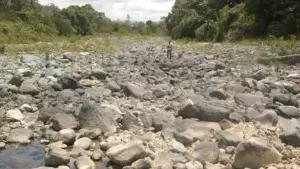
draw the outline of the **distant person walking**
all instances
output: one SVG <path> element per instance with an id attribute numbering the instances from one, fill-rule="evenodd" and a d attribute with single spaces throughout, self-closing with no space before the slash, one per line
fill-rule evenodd
<path id="1" fill-rule="evenodd" d="M 170 39 L 167 46 L 167 58 L 170 58 L 171 60 L 172 56 L 172 49 L 173 47 Z"/>

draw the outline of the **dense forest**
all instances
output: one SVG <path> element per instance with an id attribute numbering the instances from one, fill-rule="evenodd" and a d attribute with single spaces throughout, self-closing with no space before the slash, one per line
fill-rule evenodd
<path id="1" fill-rule="evenodd" d="M 170 35 L 174 38 L 195 38 L 199 40 L 208 41 L 239 40 L 243 38 L 264 38 L 268 37 L 289 39 L 292 38 L 299 38 L 300 34 L 300 0 L 176 0 L 171 12 L 166 19 L 167 28 Z"/>
<path id="2" fill-rule="evenodd" d="M 91 5 L 77 6 L 69 6 L 68 8 L 60 9 L 53 4 L 44 6 L 38 3 L 38 0 L 0 0 L 0 43 L 23 43 L 42 40 L 46 38 L 57 36 L 69 36 L 78 35 L 83 36 L 101 33 L 118 33 L 122 34 L 135 33 L 143 35 L 164 34 L 168 33 L 173 38 L 190 38 L 202 41 L 215 41 L 219 42 L 225 40 L 239 40 L 245 38 L 275 38 L 294 39 L 300 37 L 300 0 L 177 0 L 168 16 L 164 17 L 158 22 L 154 22 L 150 20 L 146 22 L 132 22 L 129 15 L 125 21 L 113 21 L 106 17 L 105 13 L 96 11 Z"/>
<path id="3" fill-rule="evenodd" d="M 146 34 L 160 34 L 166 32 L 164 20 L 158 22 L 154 22 L 150 20 L 146 22 L 131 22 L 129 14 L 126 21 L 113 21 L 106 17 L 104 13 L 96 11 L 91 5 L 77 6 L 70 6 L 62 10 L 53 4 L 45 6 L 38 3 L 38 0 L 0 0 L 0 43 L 17 43 L 15 42 L 23 43 L 43 40 L 48 37 L 53 37 L 58 35 L 65 36 L 79 35 L 82 36 L 90 35 L 100 33 L 119 33 L 123 34 L 134 33 L 145 35 Z"/>

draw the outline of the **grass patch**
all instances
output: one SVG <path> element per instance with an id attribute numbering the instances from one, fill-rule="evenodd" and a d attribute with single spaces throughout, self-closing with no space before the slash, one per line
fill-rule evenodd
<path id="1" fill-rule="evenodd" d="M 88 52 L 94 54 L 112 54 L 118 51 L 122 43 L 126 44 L 146 40 L 151 38 L 150 36 L 132 35 L 131 34 L 127 36 L 120 35 L 100 34 L 91 36 L 81 36 L 59 37 L 55 37 L 50 41 L 46 40 L 44 41 L 31 43 L 21 44 L 6 44 L 6 49 L 3 53 L 7 56 L 12 57 L 22 54 L 43 54 L 43 55 L 51 53 L 57 53 L 72 52 L 76 53 L 83 52 Z"/>
<path id="2" fill-rule="evenodd" d="M 4 53 L 6 49 L 6 45 L 4 44 L 0 44 L 0 54 L 4 54 Z"/>
<path id="3" fill-rule="evenodd" d="M 300 41 L 295 39 L 288 40 L 269 38 L 265 39 L 254 39 L 243 40 L 238 43 L 242 45 L 247 45 L 256 46 L 261 48 L 260 51 L 264 51 L 266 53 L 272 53 L 274 57 L 274 55 L 281 56 L 295 54 L 299 54 L 300 52 Z"/>
<path id="4" fill-rule="evenodd" d="M 187 50 L 197 52 L 204 52 L 212 49 L 213 47 L 213 43 L 209 42 L 205 43 L 206 42 L 201 42 L 191 39 L 179 39 L 174 41 L 174 46 L 178 49 Z"/>

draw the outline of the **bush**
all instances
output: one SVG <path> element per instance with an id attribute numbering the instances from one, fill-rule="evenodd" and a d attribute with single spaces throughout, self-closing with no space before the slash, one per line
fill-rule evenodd
<path id="1" fill-rule="evenodd" d="M 59 19 L 57 19 L 55 23 L 58 31 L 59 36 L 60 35 L 64 35 L 64 36 L 73 34 L 75 33 L 75 29 L 72 27 L 71 22 L 70 20 L 61 18 Z"/>
<path id="2" fill-rule="evenodd" d="M 6 48 L 5 44 L 0 44 L 0 54 L 4 54 Z"/>
<path id="3" fill-rule="evenodd" d="M 195 32 L 196 37 L 198 40 L 205 41 L 209 41 L 213 40 L 213 39 L 215 36 L 217 32 L 217 28 L 215 23 L 213 21 L 209 20 L 210 21 L 207 21 L 198 28 Z"/>

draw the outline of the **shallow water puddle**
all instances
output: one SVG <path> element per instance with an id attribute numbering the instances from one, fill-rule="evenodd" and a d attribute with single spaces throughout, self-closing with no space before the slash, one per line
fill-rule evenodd
<path id="1" fill-rule="evenodd" d="M 6 149 L 0 151 L 0 169 L 30 169 L 35 168 L 40 166 L 44 166 L 45 146 L 36 141 L 33 141 L 33 142 L 27 145 L 21 145 L 17 146 L 9 145 L 6 146 Z"/>
<path id="2" fill-rule="evenodd" d="M 0 169 L 30 169 L 39 167 L 44 166 L 45 149 L 45 145 L 41 144 L 37 141 L 34 141 L 29 144 L 25 145 L 20 145 L 16 146 L 12 145 L 8 145 L 7 144 L 6 149 L 0 150 Z M 109 161 L 108 159 L 104 159 L 103 162 L 100 162 L 96 163 L 97 167 L 97 169 L 106 169 Z M 76 169 L 74 163 L 72 167 L 71 165 L 71 169 Z"/>

